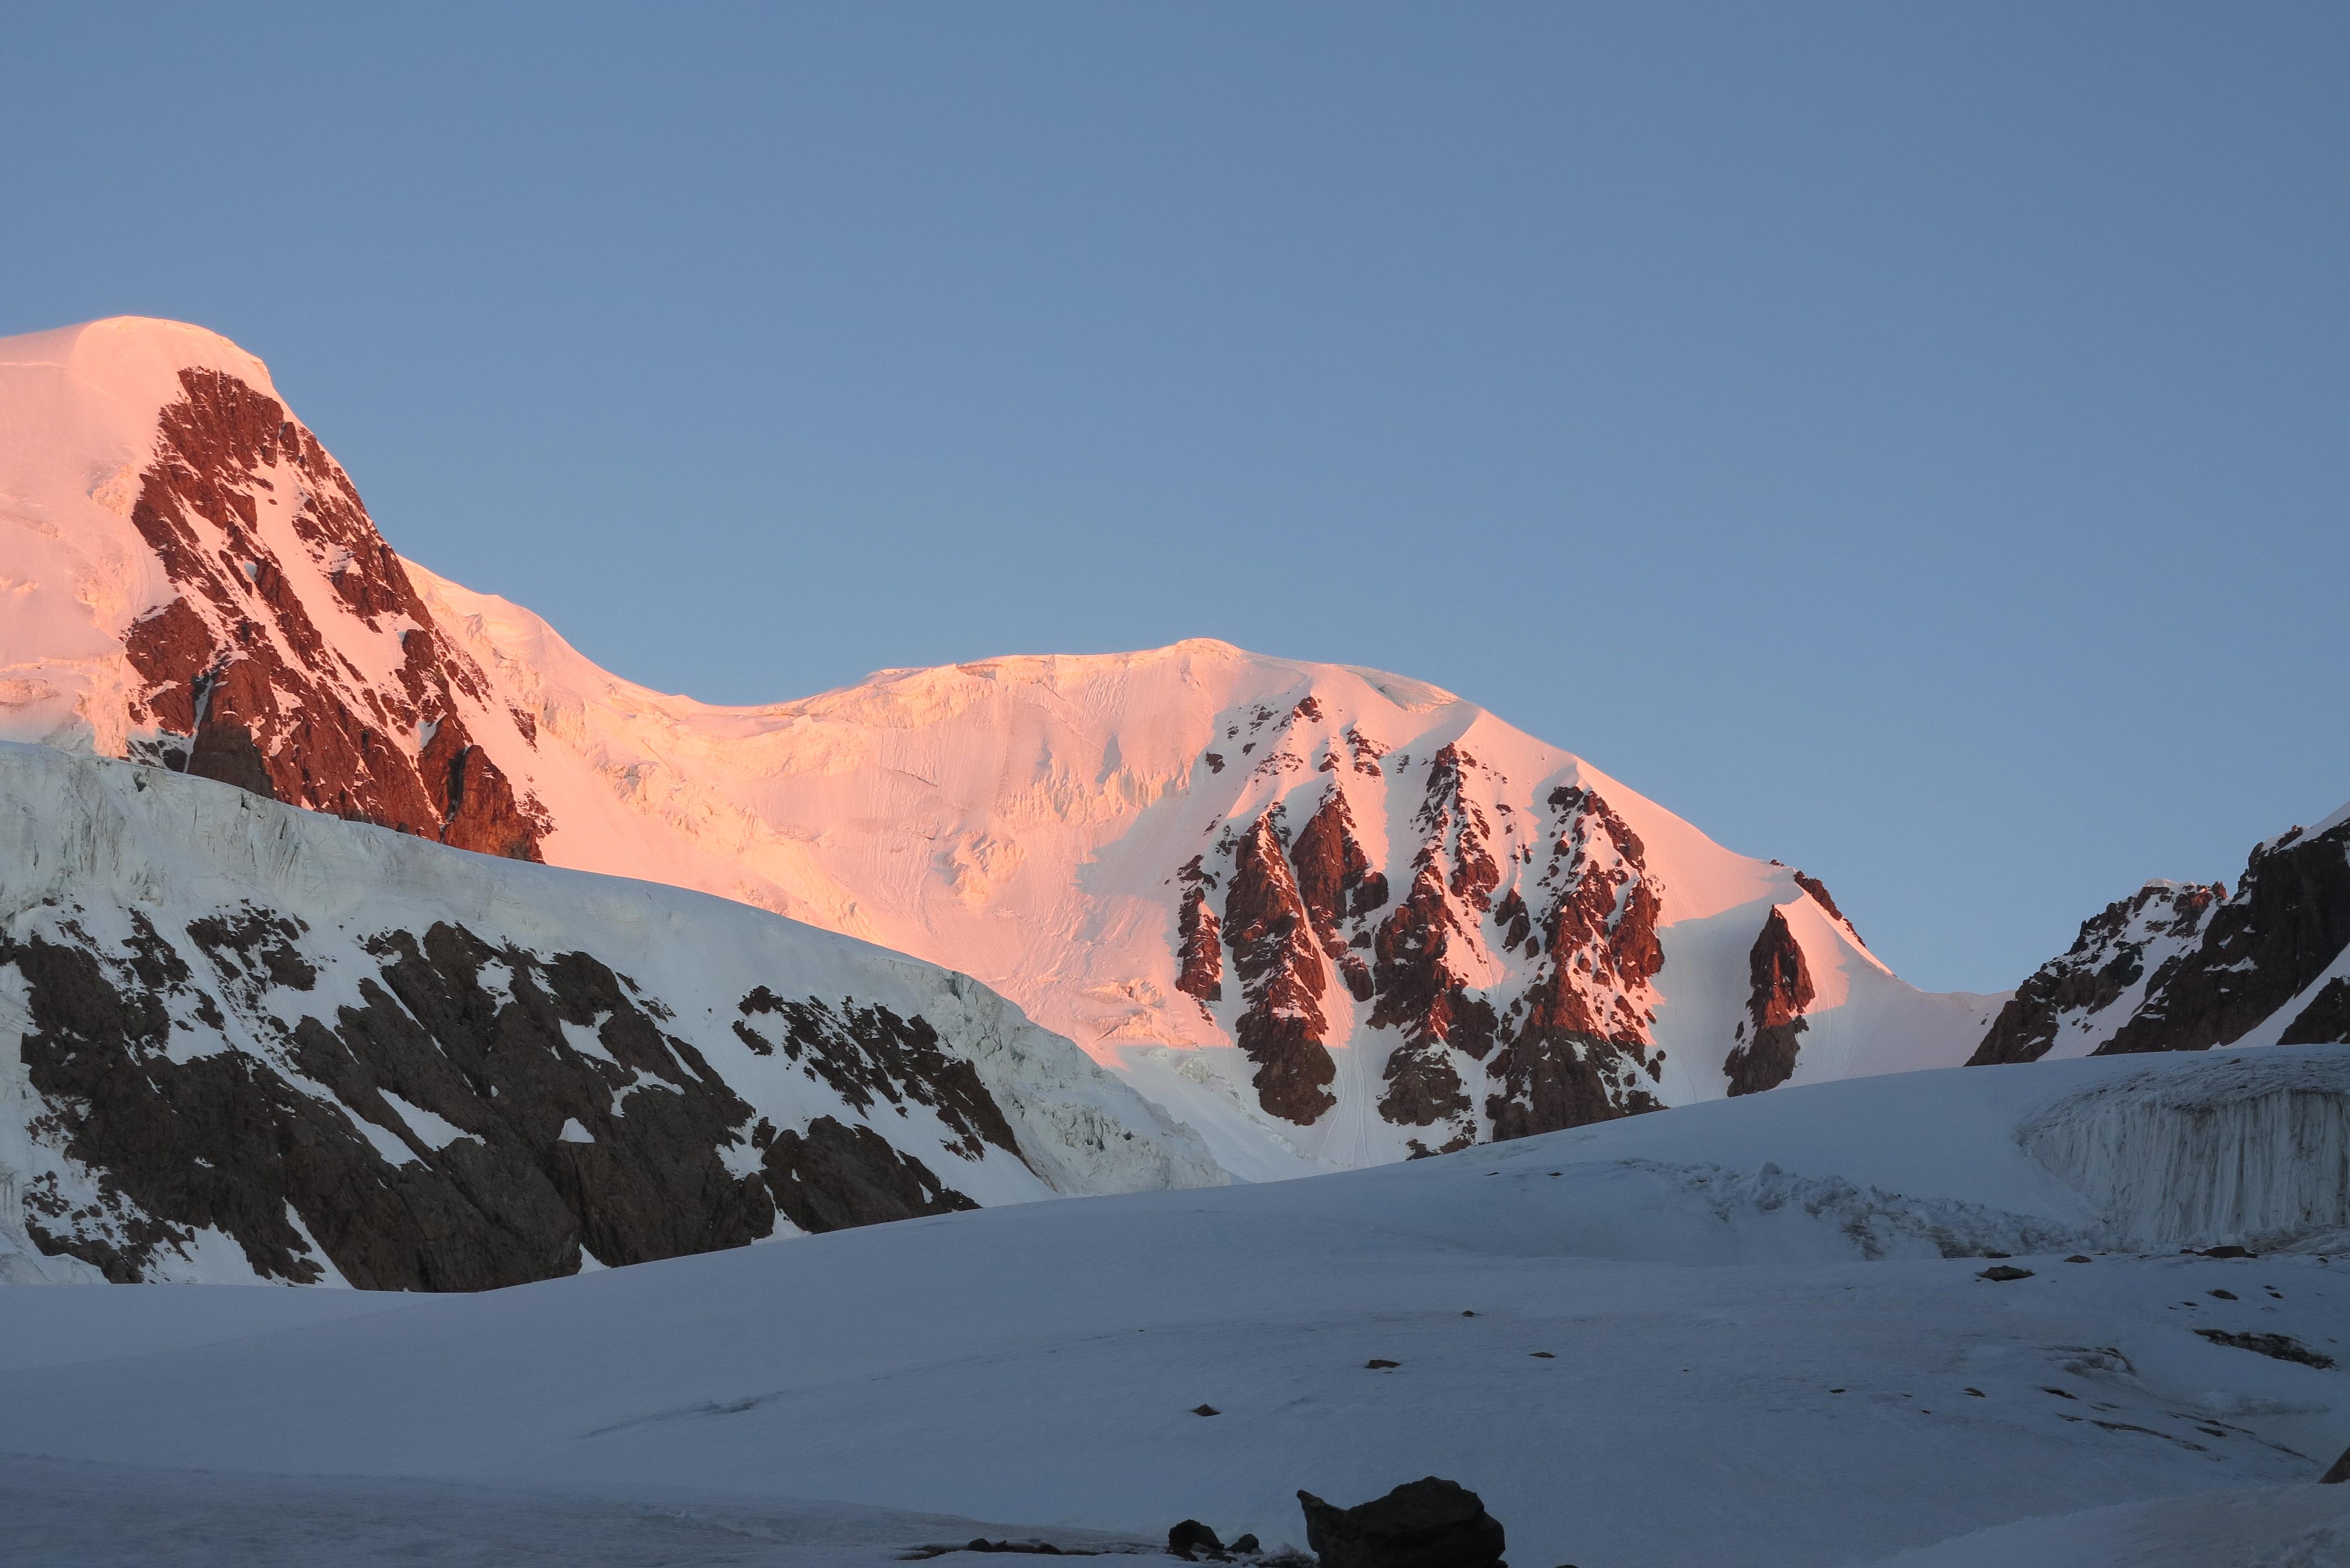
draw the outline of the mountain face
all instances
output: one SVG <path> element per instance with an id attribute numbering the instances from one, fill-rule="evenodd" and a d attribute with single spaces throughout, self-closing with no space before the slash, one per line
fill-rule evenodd
<path id="1" fill-rule="evenodd" d="M 1223 1182 L 1198 1137 L 971 980 L 701 894 L 495 860 L 276 805 L 219 784 L 42 747 L 0 743 L 0 1028 L 17 1046 L 0 1064 L 0 1277 L 279 1281 L 391 1289 L 478 1289 L 882 1220 L 1053 1196 Z"/>
<path id="2" fill-rule="evenodd" d="M 0 560 L 22 612 L 0 629 L 0 737 L 95 749 L 463 848 L 700 888 L 974 974 L 1202 1131 L 1227 1168 L 1253 1179 L 1368 1164 L 1787 1084 L 1963 1061 L 2002 999 L 1918 993 L 1877 961 L 1816 878 L 1731 852 L 1594 767 L 1432 686 L 1371 670 L 1266 658 L 1207 640 L 1122 656 L 1010 659 L 879 675 L 807 701 L 730 710 L 645 691 L 598 670 L 531 614 L 403 563 L 377 535 L 347 476 L 277 399 L 259 361 L 199 328 L 124 318 L 0 344 L 0 406 L 16 435 L 0 457 Z"/>
<path id="3" fill-rule="evenodd" d="M 2232 898 L 2222 883 L 2205 887 L 2155 881 L 2085 923 L 2073 948 L 2035 972 L 2004 1005 L 1969 1062 L 1973 1065 L 2059 1057 L 2210 1049 L 2216 1046 L 2350 1043 L 2350 805 L 2313 829 L 2296 828 L 2253 849 Z"/>

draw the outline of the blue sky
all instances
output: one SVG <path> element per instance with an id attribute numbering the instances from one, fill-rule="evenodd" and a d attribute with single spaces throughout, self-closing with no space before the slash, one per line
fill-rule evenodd
<path id="1" fill-rule="evenodd" d="M 197 320 L 251 348 L 355 476 L 392 543 L 434 570 L 536 607 L 601 663 L 649 684 L 728 702 L 804 695 L 886 666 L 1217 637 L 1274 653 L 1382 666 L 1440 683 L 1587 757 L 1736 846 L 1821 874 L 1887 961 L 1928 986 L 2004 989 L 2147 876 L 2234 879 L 2249 844 L 2350 799 L 2350 9 L 2315 5 L 1069 5 L 733 8 L 47 8 L 14 15 L 0 70 L 0 333 L 128 312 Z"/>

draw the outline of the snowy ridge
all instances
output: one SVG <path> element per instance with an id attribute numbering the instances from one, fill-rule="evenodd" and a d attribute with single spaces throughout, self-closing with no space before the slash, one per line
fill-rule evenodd
<path id="1" fill-rule="evenodd" d="M 2157 880 L 2085 923 L 2072 950 L 2043 966 L 2006 1002 L 1970 1060 L 1978 1064 L 2081 1055 L 2350 1042 L 2350 805 L 2309 829 L 2297 826 L 2254 847 L 2232 898 L 2223 884 L 2201 887 Z"/>
<path id="2" fill-rule="evenodd" d="M 1734 855 L 1614 779 L 1433 687 L 1375 672 L 1267 658 L 1204 639 L 1124 656 L 1006 659 L 931 670 L 892 671 L 805 701 L 724 710 L 647 691 L 596 670 L 535 616 L 410 567 L 438 623 L 538 725 L 538 757 L 515 770 L 558 826 L 544 842 L 550 860 L 706 888 L 973 972 L 1203 1129 L 1228 1167 L 1253 1178 L 1375 1163 L 1422 1148 L 1563 1123 L 1495 1079 L 1507 1069 L 1446 1002 L 1482 1004 L 1504 1036 L 1513 1002 L 1536 1007 L 1544 984 L 1582 991 L 1557 1054 L 1616 1053 L 1627 1036 L 1641 1064 L 1573 1118 L 1721 1096 L 1751 993 L 1749 951 L 1773 909 L 1787 905 L 1816 988 L 1789 1082 L 1958 1062 L 1999 999 L 1926 996 L 1900 983 L 1787 867 Z M 1600 906 L 1575 939 L 1616 978 L 1586 982 L 1565 961 L 1542 962 L 1555 912 L 1596 875 L 1649 888 L 1653 908 Z M 1298 1045 L 1321 1082 L 1287 1096 L 1263 1083 L 1269 1050 L 1246 1048 L 1253 1013 L 1274 1034 L 1284 1019 L 1310 1018 Z M 1281 889 L 1260 923 L 1262 985 L 1243 975 L 1230 899 L 1251 857 Z M 1655 970 L 1635 978 L 1607 957 L 1627 910 L 1654 925 Z M 1204 944 L 1228 979 L 1205 981 L 1186 964 L 1185 904 L 1195 889 L 1217 927 Z M 1396 1090 L 1398 1048 L 1442 1086 L 1407 1105 Z M 1441 862 L 1417 929 L 1398 919 L 1426 865 Z M 1399 948 L 1442 944 L 1417 973 L 1407 953 L 1381 971 L 1381 931 Z M 1642 862 L 1630 873 L 1610 822 Z M 550 764 L 562 753 L 582 765 L 567 778 Z M 1521 1075 L 1538 1080 L 1559 1064 L 1540 1059 Z"/>
<path id="3" fill-rule="evenodd" d="M 1961 1060 L 2001 998 L 1921 995 L 1879 964 L 1816 880 L 1731 851 L 1594 767 L 1430 685 L 1376 671 L 1262 657 L 1209 640 L 1120 656 L 1006 658 L 931 670 L 894 670 L 806 701 L 730 710 L 650 691 L 597 669 L 535 616 L 404 564 L 379 538 L 346 474 L 277 400 L 257 360 L 199 328 L 126 317 L 0 344 L 0 398 L 32 438 L 0 448 L 0 574 L 26 612 L 0 624 L 0 737 L 90 746 L 467 848 L 700 888 L 971 972 L 1200 1127 L 1229 1168 L 1255 1178 L 1347 1167 L 1765 1087 Z"/>
<path id="4" fill-rule="evenodd" d="M 271 1279 L 411 1288 L 476 1288 L 917 1212 L 1224 1179 L 1195 1137 L 977 982 L 867 944 L 688 891 L 496 860 L 297 811 L 214 783 L 36 746 L 0 749 L 0 1278 Z"/>
<path id="5" fill-rule="evenodd" d="M 2073 948 L 2035 972 L 2005 1004 L 1974 1056 L 1976 1063 L 2026 1061 L 2049 1056 L 2061 1059 L 2095 1054 L 2138 1010 L 2154 973 L 2193 947 L 2203 934 L 2214 908 L 2226 898 L 2224 885 L 2202 886 L 2156 880 L 2084 923 Z"/>

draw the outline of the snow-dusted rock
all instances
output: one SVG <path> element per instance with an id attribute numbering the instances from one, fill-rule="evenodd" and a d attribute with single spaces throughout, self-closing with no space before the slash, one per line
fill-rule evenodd
<path id="1" fill-rule="evenodd" d="M 2253 848 L 2233 898 L 2219 883 L 2207 888 L 2157 880 L 2085 923 L 2073 948 L 2035 972 L 2002 1007 L 1970 1060 L 1978 1064 L 2072 1056 L 2350 1041 L 2350 805 L 2310 828 L 2297 827 Z"/>
<path id="2" fill-rule="evenodd" d="M 1046 1197 L 1223 1182 L 1198 1137 L 974 981 L 872 946 L 702 894 L 462 853 L 395 832 L 305 813 L 215 782 L 43 747 L 0 742 L 0 1279 L 279 1280 L 389 1288 L 472 1289 L 744 1243 L 770 1235 Z"/>

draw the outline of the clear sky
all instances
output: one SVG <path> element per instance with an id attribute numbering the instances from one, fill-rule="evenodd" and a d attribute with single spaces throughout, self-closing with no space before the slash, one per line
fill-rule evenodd
<path id="1" fill-rule="evenodd" d="M 199 321 L 260 353 L 406 555 L 542 612 L 599 662 L 648 684 L 727 702 L 802 696 L 884 667 L 1217 637 L 1267 652 L 1386 667 L 1444 685 L 1580 753 L 1740 848 L 1822 875 L 1883 957 L 1922 985 L 2005 989 L 2147 876 L 2235 879 L 2249 844 L 2350 799 L 2350 7 L 2119 5 L 1128 5 L 14 7 L 0 59 L 0 333 L 129 312 Z"/>

